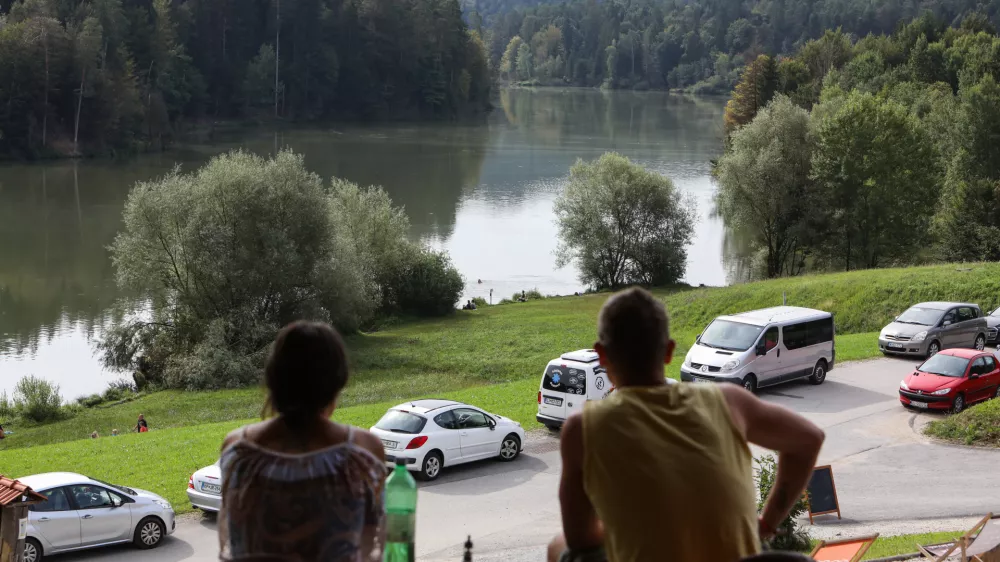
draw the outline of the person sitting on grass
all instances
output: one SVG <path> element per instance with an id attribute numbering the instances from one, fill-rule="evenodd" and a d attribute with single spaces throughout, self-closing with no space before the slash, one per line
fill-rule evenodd
<path id="1" fill-rule="evenodd" d="M 112 436 L 117 436 L 119 435 L 119 431 L 117 429 L 113 429 L 111 435 Z"/>
<path id="2" fill-rule="evenodd" d="M 97 430 L 94 430 L 91 435 L 91 439 L 95 439 L 99 438 L 99 434 L 98 434 Z"/>
<path id="3" fill-rule="evenodd" d="M 548 560 L 635 562 L 669 560 L 689 562 L 734 562 L 760 551 L 760 538 L 770 537 L 804 491 L 824 439 L 823 431 L 803 417 L 783 407 L 763 402 L 736 384 L 665 384 L 664 365 L 670 362 L 676 345 L 670 338 L 665 306 L 646 290 L 631 289 L 611 296 L 599 313 L 596 350 L 616 392 L 567 419 L 561 434 L 562 471 L 559 493 L 564 534 L 550 543 Z M 757 514 L 750 442 L 779 452 L 777 478 L 759 519 Z"/>
<path id="4" fill-rule="evenodd" d="M 265 411 L 276 413 L 276 417 L 234 431 L 223 441 L 220 462 L 222 476 L 222 507 L 218 522 L 221 560 L 289 560 L 339 562 L 380 562 L 385 535 L 383 494 L 386 474 L 383 442 L 366 430 L 330 421 L 338 396 L 349 380 L 347 351 L 339 334 L 327 324 L 299 321 L 280 330 L 265 366 L 264 377 L 268 395 Z"/>

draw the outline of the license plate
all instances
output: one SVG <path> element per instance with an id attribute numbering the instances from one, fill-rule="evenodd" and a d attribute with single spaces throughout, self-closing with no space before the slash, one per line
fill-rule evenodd
<path id="1" fill-rule="evenodd" d="M 216 494 L 221 494 L 221 486 L 217 484 L 202 483 L 201 487 L 203 492 L 211 493 Z"/>
<path id="2" fill-rule="evenodd" d="M 911 401 L 911 405 L 919 409 L 926 409 L 928 408 L 928 404 L 923 402 L 913 401 Z"/>
<path id="3" fill-rule="evenodd" d="M 557 406 L 562 406 L 563 400 L 559 398 L 548 397 L 544 397 L 544 403 L 548 405 Z"/>
<path id="4" fill-rule="evenodd" d="M 398 443 L 399 442 L 382 439 L 384 440 L 381 440 L 385 448 L 393 449 L 397 447 Z"/>
<path id="5" fill-rule="evenodd" d="M 887 343 L 886 346 L 887 348 L 896 349 L 902 349 L 905 347 L 901 344 L 897 343 Z"/>
<path id="6" fill-rule="evenodd" d="M 692 377 L 692 381 L 690 382 L 699 383 L 703 383 L 708 381 L 705 379 L 700 378 L 696 377 Z"/>

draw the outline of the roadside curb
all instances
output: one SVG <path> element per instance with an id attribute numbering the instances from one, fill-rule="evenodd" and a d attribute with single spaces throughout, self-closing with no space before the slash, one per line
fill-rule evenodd
<path id="1" fill-rule="evenodd" d="M 868 560 L 867 562 L 894 562 L 908 560 L 921 557 L 921 555 L 918 551 L 913 553 L 898 555 L 888 557 L 873 559 Z"/>

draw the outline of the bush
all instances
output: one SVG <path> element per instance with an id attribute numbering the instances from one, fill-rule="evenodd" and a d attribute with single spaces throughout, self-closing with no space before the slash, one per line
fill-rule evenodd
<path id="1" fill-rule="evenodd" d="M 478 308 L 489 306 L 489 305 L 488 301 L 484 298 L 480 297 L 475 297 L 471 300 L 477 307 Z"/>
<path id="2" fill-rule="evenodd" d="M 104 392 L 102 396 L 104 401 L 113 402 L 124 400 L 131 397 L 137 393 L 137 389 L 135 383 L 126 379 L 120 379 L 110 382 L 108 387 Z"/>
<path id="3" fill-rule="evenodd" d="M 16 417 L 16 410 L 6 391 L 0 393 L 0 424 L 8 423 Z"/>
<path id="4" fill-rule="evenodd" d="M 59 393 L 59 387 L 43 379 L 33 376 L 25 376 L 16 384 L 13 395 L 13 404 L 20 418 L 37 423 L 56 421 L 63 418 L 62 405 L 62 399 Z"/>
<path id="5" fill-rule="evenodd" d="M 803 495 L 794 505 L 790 513 L 777 527 L 778 534 L 769 541 L 769 549 L 783 551 L 806 551 L 810 546 L 809 536 L 803 531 L 797 529 L 797 518 L 808 510 L 808 500 Z M 777 462 L 773 456 L 769 455 L 755 459 L 757 466 L 756 473 L 759 496 L 757 505 L 758 513 L 762 513 L 765 502 L 771 491 L 777 475 Z"/>
<path id="6" fill-rule="evenodd" d="M 92 408 L 100 405 L 104 403 L 105 399 L 103 395 L 94 393 L 96 394 L 82 396 L 76 399 L 76 403 L 85 408 Z"/>
<path id="7" fill-rule="evenodd" d="M 688 246 L 692 239 L 696 214 L 693 200 L 683 197 L 668 178 L 647 170 L 617 153 L 606 153 L 594 162 L 579 161 L 571 168 L 569 181 L 563 193 L 557 198 L 554 208 L 558 224 L 560 243 L 557 252 L 557 265 L 562 266 L 572 262 L 577 263 L 583 284 L 602 290 L 615 290 L 631 285 L 661 286 L 675 283 L 684 275 Z"/>
<path id="8" fill-rule="evenodd" d="M 1000 400 L 994 399 L 974 406 L 957 415 L 950 416 L 930 422 L 924 429 L 926 434 L 950 441 L 967 445 L 974 445 L 1000 447 Z"/>
<path id="9" fill-rule="evenodd" d="M 442 316 L 453 312 L 464 287 L 464 281 L 446 254 L 427 250 L 421 250 L 413 254 L 409 259 L 407 265 L 398 272 L 395 285 L 395 292 L 399 311 L 405 314 L 413 314 L 423 316 Z"/>

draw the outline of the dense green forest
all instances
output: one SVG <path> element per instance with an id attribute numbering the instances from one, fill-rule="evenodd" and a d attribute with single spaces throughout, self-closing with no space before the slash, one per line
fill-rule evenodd
<path id="1" fill-rule="evenodd" d="M 469 31 L 455 0 L 0 0 L 0 156 L 27 157 L 42 155 L 123 151 L 161 146 L 183 125 L 203 120 L 269 116 L 300 120 L 320 118 L 447 117 L 488 106 L 491 80 L 484 46 L 478 34 Z"/>
<path id="2" fill-rule="evenodd" d="M 471 20 L 482 23 L 491 61 L 501 80 L 513 83 L 523 82 L 549 85 L 606 86 L 622 88 L 685 88 L 704 93 L 726 93 L 733 86 L 744 63 L 760 54 L 791 54 L 808 40 L 818 38 L 827 30 L 839 29 L 855 37 L 894 32 L 901 22 L 906 23 L 926 12 L 947 24 L 957 25 L 966 14 L 978 12 L 993 20 L 1000 11 L 998 0 L 929 0 L 921 2 L 906 0 L 828 0 L 809 2 L 782 0 L 603 0 L 569 0 L 557 3 L 534 0 L 464 0 L 463 5 Z"/>
<path id="3" fill-rule="evenodd" d="M 821 38 L 805 43 L 792 57 L 775 59 L 762 54 L 746 67 L 726 109 L 727 148 L 715 167 L 719 185 L 716 203 L 744 265 L 743 277 L 755 278 L 793 275 L 811 270 L 846 270 L 943 261 L 1000 261 L 1000 38 L 987 17 L 973 13 L 955 27 L 927 13 L 890 35 L 868 35 L 858 41 L 841 32 L 827 31 Z"/>

